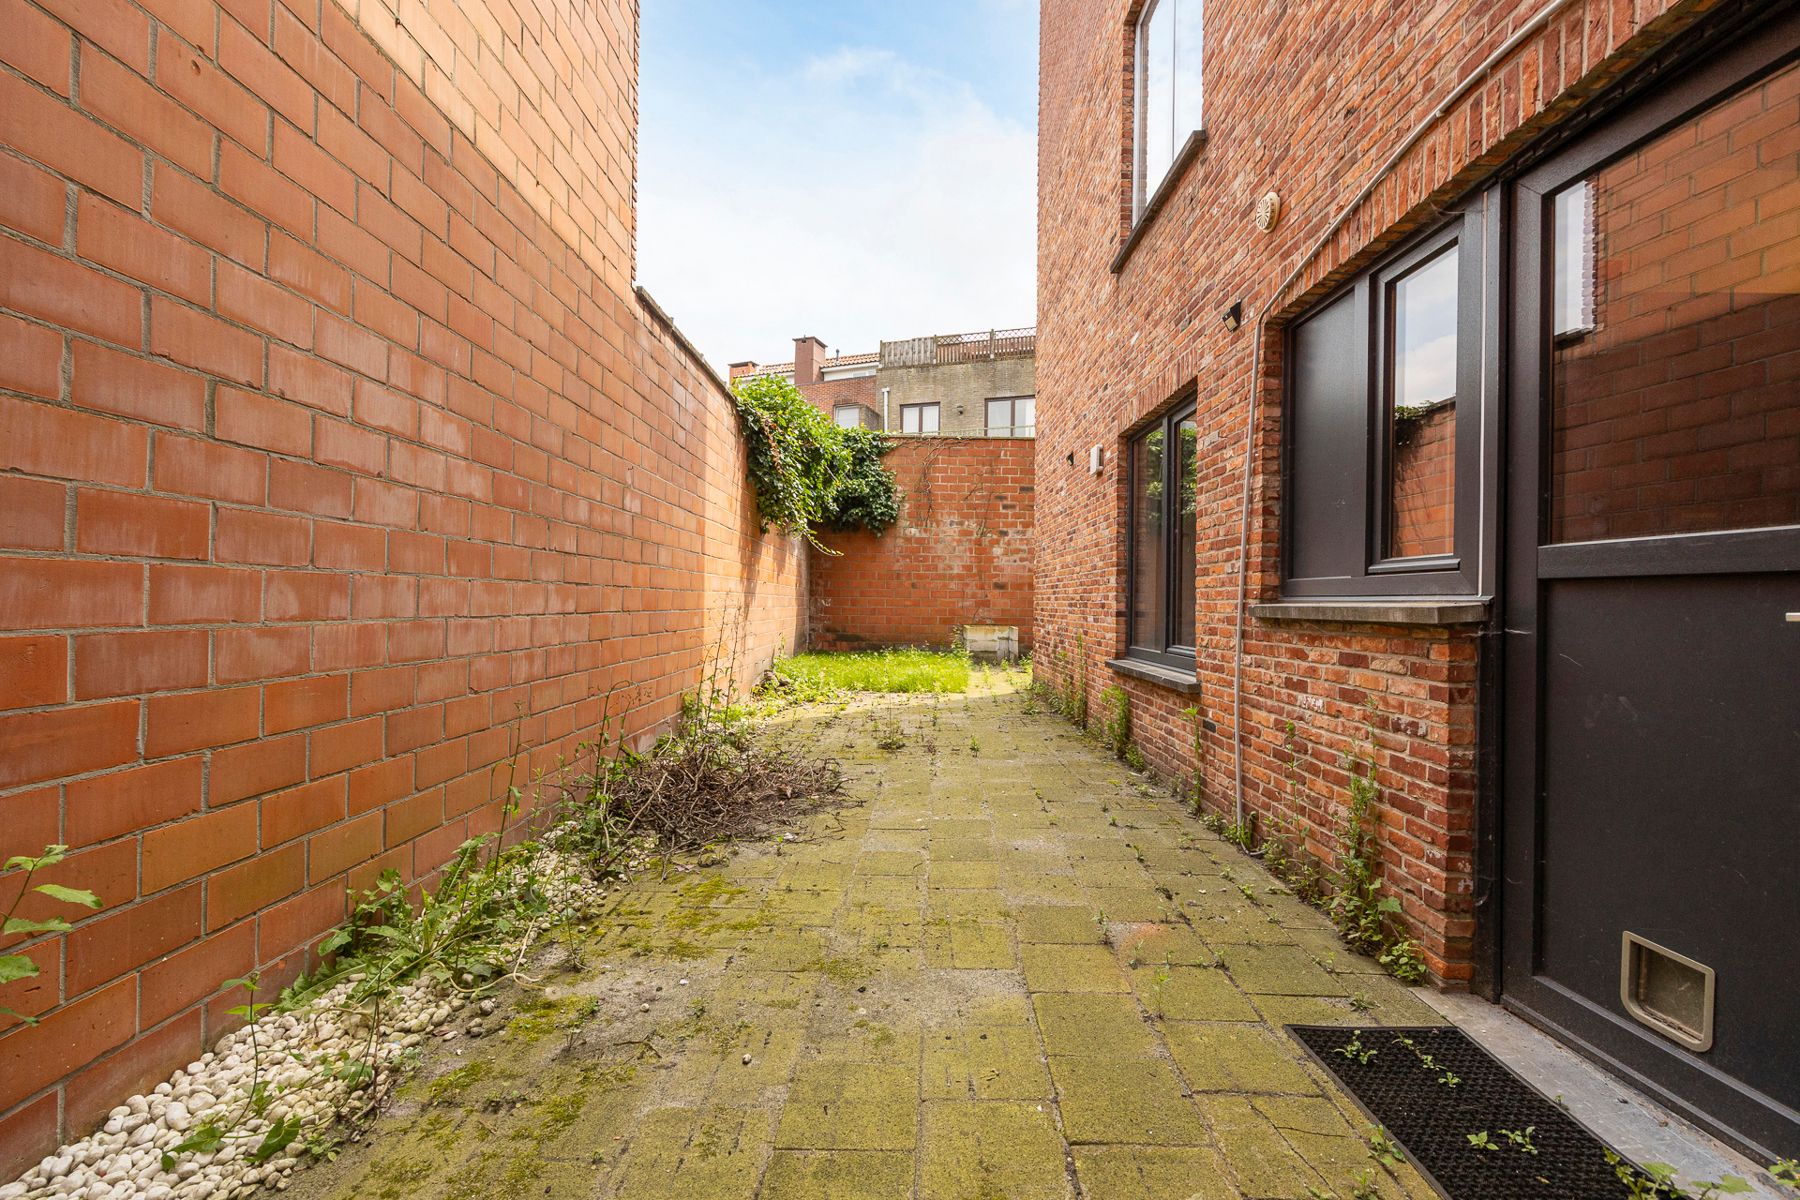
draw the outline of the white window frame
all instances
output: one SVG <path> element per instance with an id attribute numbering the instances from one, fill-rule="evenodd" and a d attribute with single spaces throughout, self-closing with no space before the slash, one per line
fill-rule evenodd
<path id="1" fill-rule="evenodd" d="M 863 406 L 855 403 L 835 405 L 833 412 L 833 421 L 839 428 L 859 428 L 864 425 Z M 847 422 L 845 416 L 850 418 Z"/>

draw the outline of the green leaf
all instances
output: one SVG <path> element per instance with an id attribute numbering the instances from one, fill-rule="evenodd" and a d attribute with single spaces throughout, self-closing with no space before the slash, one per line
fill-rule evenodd
<path id="1" fill-rule="evenodd" d="M 60 918 L 50 918 L 41 921 L 15 917 L 6 919 L 0 931 L 7 935 L 26 933 L 53 932 L 68 932 L 72 927 L 67 921 Z"/>
<path id="2" fill-rule="evenodd" d="M 1749 1193 L 1754 1190 L 1747 1180 L 1741 1177 L 1733 1175 L 1726 1175 L 1715 1186 L 1721 1192 L 1728 1194 L 1742 1194 Z"/>
<path id="3" fill-rule="evenodd" d="M 39 1023 L 37 1019 L 0 1004 L 0 1016 L 10 1017 L 23 1026 L 34 1026 Z"/>
<path id="4" fill-rule="evenodd" d="M 270 1128 L 261 1143 L 251 1155 L 252 1160 L 258 1164 L 265 1163 L 278 1156 L 295 1141 L 300 1132 L 300 1120 L 294 1116 L 289 1116 L 276 1121 Z"/>
<path id="5" fill-rule="evenodd" d="M 56 900 L 93 909 L 99 909 L 102 905 L 100 899 L 90 891 L 65 887 L 61 885 L 47 883 L 34 886 L 34 891 Z"/>
<path id="6" fill-rule="evenodd" d="M 32 978 L 39 974 L 39 968 L 35 961 L 23 955 L 0 955 L 0 985 L 18 980 Z"/>
<path id="7" fill-rule="evenodd" d="M 65 858 L 68 847 L 64 845 L 53 845 L 46 847 L 42 855 L 36 857 L 14 856 L 7 860 L 5 870 L 22 869 L 34 871 L 58 864 Z"/>

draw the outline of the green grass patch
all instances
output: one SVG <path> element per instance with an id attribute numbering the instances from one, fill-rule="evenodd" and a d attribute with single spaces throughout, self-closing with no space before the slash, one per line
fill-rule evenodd
<path id="1" fill-rule="evenodd" d="M 776 662 L 772 671 L 802 699 L 818 698 L 836 692 L 903 693 L 960 693 L 967 690 L 971 668 L 964 652 L 899 649 L 870 652 L 842 653 L 806 653 Z"/>

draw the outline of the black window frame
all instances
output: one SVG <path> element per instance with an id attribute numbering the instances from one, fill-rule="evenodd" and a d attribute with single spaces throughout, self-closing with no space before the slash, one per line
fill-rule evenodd
<path id="1" fill-rule="evenodd" d="M 1179 584 L 1178 517 L 1180 464 L 1172 451 L 1165 450 L 1164 468 L 1168 483 L 1163 489 L 1161 555 L 1163 559 L 1163 634 L 1161 647 L 1137 645 L 1133 616 L 1137 608 L 1136 548 L 1138 543 L 1138 443 L 1159 431 L 1163 433 L 1165 447 L 1179 447 L 1179 425 L 1197 415 L 1197 395 L 1190 392 L 1158 417 L 1123 440 L 1122 447 L 1126 485 L 1125 608 L 1124 658 L 1174 669 L 1190 676 L 1197 672 L 1197 647 L 1174 642 Z M 1191 577 L 1197 570 L 1197 546 L 1189 548 L 1192 558 L 1187 572 Z M 1198 471 L 1198 441 L 1196 437 L 1194 470 Z"/>
<path id="2" fill-rule="evenodd" d="M 1384 257 L 1313 306 L 1287 328 L 1281 451 L 1281 597 L 1296 600 L 1344 600 L 1491 596 L 1496 558 L 1498 461 L 1499 275 L 1485 265 L 1498 260 L 1498 192 L 1472 196 L 1462 211 Z M 1387 553 L 1392 515 L 1392 286 L 1402 278 L 1455 245 L 1458 255 L 1457 374 L 1453 548 L 1449 554 L 1396 558 Z M 1361 437 L 1348 435 L 1336 449 L 1345 482 L 1323 493 L 1329 517 L 1313 529 L 1297 527 L 1302 508 L 1318 517 L 1322 506 L 1297 502 L 1309 482 L 1298 476 L 1294 457 L 1305 426 L 1297 413 L 1304 370 L 1298 343 L 1311 322 L 1343 304 L 1351 305 L 1348 342 L 1327 360 L 1362 406 Z M 1309 559 L 1332 558 L 1334 569 L 1301 574 L 1295 560 L 1303 538 L 1311 538 Z"/>
<path id="3" fill-rule="evenodd" d="M 900 406 L 901 425 L 900 432 L 905 435 L 906 415 L 909 410 L 923 411 L 927 409 L 937 410 L 937 427 L 929 431 L 924 430 L 922 415 L 919 422 L 920 428 L 911 435 L 918 436 L 934 436 L 942 431 L 942 402 L 917 402 L 915 403 L 905 403 Z"/>

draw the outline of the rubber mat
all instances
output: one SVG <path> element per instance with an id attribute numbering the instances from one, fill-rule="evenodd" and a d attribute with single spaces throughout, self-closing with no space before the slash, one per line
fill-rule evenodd
<path id="1" fill-rule="evenodd" d="M 1288 1031 L 1327 1069 L 1444 1195 L 1454 1200 L 1609 1200 L 1632 1195 L 1607 1160 L 1608 1147 L 1559 1106 L 1454 1027 L 1354 1028 L 1294 1025 Z"/>

